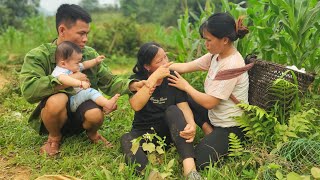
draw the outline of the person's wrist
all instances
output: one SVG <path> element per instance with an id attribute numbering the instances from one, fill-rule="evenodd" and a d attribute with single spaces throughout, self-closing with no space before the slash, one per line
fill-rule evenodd
<path id="1" fill-rule="evenodd" d="M 191 123 L 190 125 L 194 127 L 196 130 L 197 124 L 195 123 Z"/>
<path id="2" fill-rule="evenodd" d="M 184 88 L 184 91 L 188 93 L 189 91 L 190 93 L 190 91 L 193 87 L 188 83 L 187 83 Z"/>
<path id="3" fill-rule="evenodd" d="M 157 81 L 157 79 L 155 77 L 151 76 L 150 76 L 147 81 L 149 85 L 149 89 L 150 88 L 154 87 Z"/>

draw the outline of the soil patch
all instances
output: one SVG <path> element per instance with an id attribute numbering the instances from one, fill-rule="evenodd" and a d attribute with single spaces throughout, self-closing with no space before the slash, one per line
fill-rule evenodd
<path id="1" fill-rule="evenodd" d="M 0 157 L 0 180 L 6 180 L 10 179 L 17 180 L 29 180 L 31 176 L 31 170 L 26 167 L 12 165 L 8 160 L 8 159 L 1 156 Z"/>
<path id="2" fill-rule="evenodd" d="M 4 73 L 2 72 L 0 72 L 0 89 L 2 89 L 5 84 L 9 82 L 2 74 Z"/>

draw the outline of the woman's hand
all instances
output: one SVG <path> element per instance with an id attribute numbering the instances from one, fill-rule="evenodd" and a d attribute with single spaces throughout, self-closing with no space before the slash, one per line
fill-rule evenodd
<path id="1" fill-rule="evenodd" d="M 184 138 L 185 140 L 186 138 L 186 142 L 193 142 L 194 139 L 196 134 L 196 125 L 187 124 L 183 131 L 180 131 L 180 137 Z"/>
<path id="2" fill-rule="evenodd" d="M 171 86 L 173 86 L 183 91 L 186 91 L 190 85 L 178 72 L 174 71 L 174 72 L 176 75 L 177 76 L 171 75 L 170 74 L 168 79 L 171 83 L 168 84 Z"/>
<path id="3" fill-rule="evenodd" d="M 169 67 L 172 63 L 173 65 L 173 62 L 169 62 L 165 64 L 158 67 L 157 70 L 152 73 L 148 79 L 151 79 L 155 81 L 160 80 L 170 75 L 170 72 Z"/>

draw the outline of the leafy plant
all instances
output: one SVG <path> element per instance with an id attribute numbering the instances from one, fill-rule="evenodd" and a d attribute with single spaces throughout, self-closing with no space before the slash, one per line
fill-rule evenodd
<path id="1" fill-rule="evenodd" d="M 107 56 L 111 54 L 124 55 L 135 56 L 137 49 L 141 43 L 140 36 L 138 32 L 137 25 L 136 21 L 131 17 L 126 18 L 120 15 L 113 17 L 113 20 L 106 21 L 99 25 L 93 24 L 91 28 L 90 39 L 91 39 L 88 43 L 88 45 L 96 49 L 100 53 L 107 55 Z"/>
<path id="2" fill-rule="evenodd" d="M 153 167 L 151 168 L 159 172 L 162 178 L 168 178 L 172 177 L 173 173 L 172 175 L 173 170 L 172 168 L 174 164 L 174 159 L 171 159 L 165 166 L 161 161 L 159 155 L 164 155 L 165 159 L 165 164 L 166 162 L 165 148 L 166 144 L 165 142 L 165 138 L 166 137 L 162 138 L 155 133 L 151 134 L 150 133 L 146 133 L 146 134 L 132 140 L 132 145 L 131 150 L 133 154 L 135 154 L 140 146 L 141 142 L 142 142 L 141 148 L 142 146 L 142 148 L 147 154 L 148 159 L 152 166 L 155 166 Z M 155 167 L 161 165 L 159 171 L 157 167 Z"/>
<path id="3" fill-rule="evenodd" d="M 229 151 L 228 149 L 229 153 L 228 156 L 235 156 L 233 157 L 241 156 L 243 153 L 244 149 L 241 143 L 241 141 L 237 136 L 236 134 L 232 133 L 230 133 L 228 137 L 229 137 Z"/>
<path id="4" fill-rule="evenodd" d="M 277 117 L 281 124 L 284 124 L 290 115 L 290 111 L 299 111 L 301 105 L 299 99 L 299 95 L 298 97 L 299 92 L 297 78 L 293 72 L 291 71 L 286 71 L 277 79 L 273 82 L 271 86 L 269 91 L 268 91 L 270 95 L 272 95 L 271 103 L 275 105 L 274 106 L 272 110 L 272 113 Z M 294 83 L 292 83 L 282 78 L 285 76 L 291 76 L 293 80 L 294 78 Z"/>

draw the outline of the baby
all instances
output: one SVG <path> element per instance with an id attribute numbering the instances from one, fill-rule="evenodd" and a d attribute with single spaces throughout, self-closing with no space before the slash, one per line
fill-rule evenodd
<path id="1" fill-rule="evenodd" d="M 103 108 L 106 114 L 110 113 L 115 109 L 117 100 L 121 94 L 117 94 L 109 100 L 107 99 L 99 92 L 96 89 L 90 88 L 90 83 L 86 81 L 81 81 L 70 76 L 69 75 L 74 73 L 80 71 L 91 68 L 101 63 L 105 57 L 102 54 L 94 59 L 82 62 L 81 63 L 82 57 L 82 53 L 80 47 L 73 43 L 68 41 L 65 41 L 60 44 L 57 47 L 55 55 L 56 63 L 57 65 L 52 73 L 52 75 L 58 79 L 63 85 L 72 86 L 76 90 L 77 94 L 70 97 L 70 107 L 72 112 L 76 111 L 80 104 L 90 99 Z"/>

